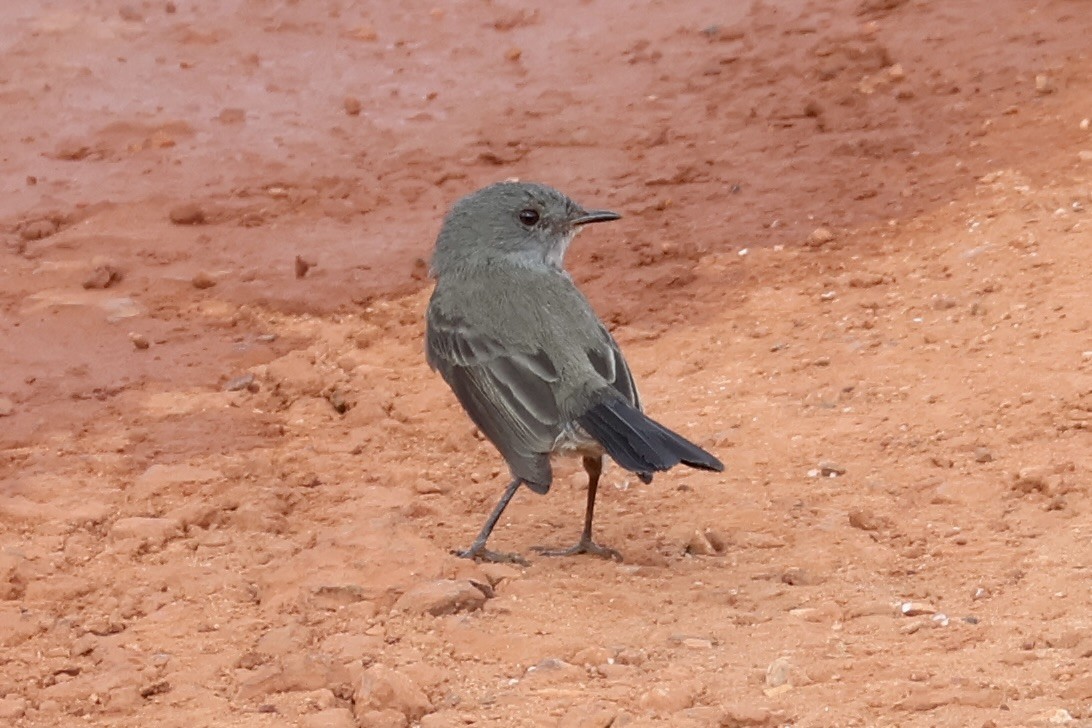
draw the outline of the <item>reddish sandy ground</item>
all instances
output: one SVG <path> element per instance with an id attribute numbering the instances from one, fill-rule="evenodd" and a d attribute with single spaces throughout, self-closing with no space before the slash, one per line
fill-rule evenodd
<path id="1" fill-rule="evenodd" d="M 1092 130 L 1092 14 L 1083 0 L 786 0 L 751 3 L 560 0 L 533 12 L 514 2 L 279 2 L 8 0 L 0 9 L 0 726 L 563 726 L 1092 726 Z M 722 456 L 726 473 L 670 472 L 648 487 L 612 467 L 600 496 L 598 534 L 627 560 L 535 558 L 533 544 L 567 545 L 578 534 L 584 494 L 576 463 L 564 464 L 549 496 L 519 495 L 496 531 L 492 545 L 529 554 L 532 566 L 481 566 L 448 555 L 471 540 L 502 488 L 506 473 L 422 358 L 422 313 L 430 288 L 424 263 L 447 205 L 478 186 L 510 176 L 538 179 L 626 217 L 580 236 L 569 265 L 627 351 L 651 413 Z"/>

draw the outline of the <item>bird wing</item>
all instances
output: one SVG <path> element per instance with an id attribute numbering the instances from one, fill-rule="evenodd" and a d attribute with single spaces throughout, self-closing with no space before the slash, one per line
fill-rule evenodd
<path id="1" fill-rule="evenodd" d="M 601 326 L 600 329 L 604 346 L 587 350 L 587 356 L 596 372 L 601 376 L 634 407 L 640 411 L 641 407 L 639 396 L 633 377 L 628 365 L 616 341 L 606 328 Z"/>
<path id="2" fill-rule="evenodd" d="M 495 338 L 475 329 L 464 321 L 433 308 L 429 311 L 426 330 L 426 354 L 430 366 L 441 374 L 473 421 L 498 449 L 516 475 L 533 487 L 548 488 L 551 478 L 548 454 L 563 428 L 553 385 L 558 379 L 558 371 L 546 351 L 514 351 Z"/>

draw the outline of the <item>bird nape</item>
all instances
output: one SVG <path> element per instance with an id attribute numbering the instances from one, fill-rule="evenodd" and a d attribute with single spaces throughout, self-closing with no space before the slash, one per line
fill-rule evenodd
<path id="1" fill-rule="evenodd" d="M 594 507 L 605 455 L 647 483 L 654 474 L 681 464 L 702 470 L 723 471 L 723 465 L 715 456 L 645 415 L 628 364 L 613 337 L 564 269 L 564 254 L 575 235 L 588 224 L 619 219 L 617 212 L 585 209 L 557 190 L 536 183 L 508 182 L 488 186 L 458 201 L 444 219 L 430 267 L 436 283 L 426 314 L 426 353 L 429 364 L 446 381 L 467 414 L 505 459 L 513 476 L 471 547 L 454 553 L 467 558 L 526 563 L 520 555 L 494 552 L 485 547 L 492 530 L 521 484 L 544 495 L 552 483 L 552 456 L 580 455 L 589 480 L 583 531 L 575 546 L 564 549 L 534 548 L 541 554 L 553 556 L 587 553 L 620 560 L 618 551 L 595 543 L 592 537 Z"/>

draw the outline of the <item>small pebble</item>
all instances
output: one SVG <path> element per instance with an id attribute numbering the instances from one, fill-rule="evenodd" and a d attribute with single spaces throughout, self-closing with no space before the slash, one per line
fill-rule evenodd
<path id="1" fill-rule="evenodd" d="M 978 463 L 987 463 L 992 461 L 993 459 L 992 453 L 986 447 L 976 447 L 974 454 L 974 460 Z"/>
<path id="2" fill-rule="evenodd" d="M 905 602 L 900 605 L 900 612 L 905 616 L 912 616 L 931 615 L 935 614 L 937 610 L 927 603 L 915 602 Z"/>
<path id="3" fill-rule="evenodd" d="M 1037 93 L 1043 95 L 1053 93 L 1055 90 L 1055 86 L 1051 78 L 1045 74 L 1037 74 L 1035 78 L 1035 89 Z"/>
<path id="4" fill-rule="evenodd" d="M 846 470 L 844 467 L 832 461 L 821 461 L 818 466 L 821 475 L 825 477 L 837 477 L 845 474 Z"/>
<path id="5" fill-rule="evenodd" d="M 136 332 L 129 332 L 128 337 L 135 349 L 140 350 L 146 350 L 150 347 L 150 343 L 144 335 Z"/>
<path id="6" fill-rule="evenodd" d="M 169 212 L 169 218 L 171 222 L 177 225 L 198 225 L 206 223 L 206 215 L 200 206 L 195 203 L 186 203 L 173 207 Z"/>
<path id="7" fill-rule="evenodd" d="M 224 386 L 224 391 L 232 392 L 250 388 L 255 383 L 255 374 L 248 372 L 227 381 Z"/>
<path id="8" fill-rule="evenodd" d="M 348 96 L 343 99 L 343 107 L 346 113 L 351 116 L 358 116 L 362 110 L 362 103 L 357 97 Z"/>
<path id="9" fill-rule="evenodd" d="M 207 273 L 203 272 L 199 272 L 191 279 L 191 283 L 194 288 L 201 289 L 206 289 L 216 286 L 216 281 Z"/>
<path id="10" fill-rule="evenodd" d="M 310 269 L 315 266 L 314 262 L 305 259 L 298 255 L 295 258 L 294 268 L 295 272 L 295 276 L 297 279 L 301 279 L 305 277 Z"/>
<path id="11" fill-rule="evenodd" d="M 824 227 L 818 227 L 808 237 L 806 241 L 806 246 L 814 248 L 818 248 L 831 242 L 835 239 L 834 233 L 830 230 Z"/>

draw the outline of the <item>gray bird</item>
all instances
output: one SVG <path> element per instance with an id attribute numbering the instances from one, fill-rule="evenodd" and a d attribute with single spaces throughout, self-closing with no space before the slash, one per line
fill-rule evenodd
<path id="1" fill-rule="evenodd" d="M 644 415 L 631 372 L 617 344 L 563 267 L 564 254 L 575 235 L 585 224 L 618 220 L 620 215 L 606 210 L 585 210 L 563 194 L 539 183 L 507 182 L 490 185 L 456 202 L 444 220 L 431 262 L 431 274 L 437 281 L 426 316 L 426 352 L 429 365 L 440 373 L 479 430 L 494 444 L 509 466 L 512 479 L 471 547 L 454 553 L 461 557 L 523 562 L 519 555 L 494 553 L 484 547 L 493 528 L 521 483 L 540 495 L 548 492 L 552 481 L 551 455 L 580 455 L 589 480 L 584 527 L 577 545 L 563 550 L 535 549 L 545 555 L 593 554 L 621 560 L 618 552 L 592 541 L 593 512 L 604 453 L 648 484 L 653 474 L 681 463 L 703 470 L 723 471 L 723 464 L 711 454 Z"/>

